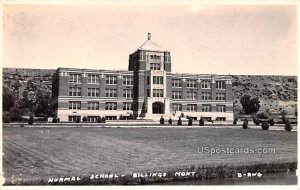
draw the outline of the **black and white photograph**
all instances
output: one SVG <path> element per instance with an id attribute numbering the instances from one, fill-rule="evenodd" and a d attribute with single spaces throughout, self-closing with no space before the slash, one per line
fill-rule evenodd
<path id="1" fill-rule="evenodd" d="M 199 187 L 214 186 L 277 186 L 292 189 L 298 189 L 297 170 L 297 91 L 297 23 L 298 1 L 285 1 L 291 3 L 259 3 L 255 4 L 227 3 L 207 3 L 192 1 L 89 1 L 53 2 L 49 1 L 34 3 L 25 1 L 2 1 L 2 176 L 2 186 L 119 186 Z"/>

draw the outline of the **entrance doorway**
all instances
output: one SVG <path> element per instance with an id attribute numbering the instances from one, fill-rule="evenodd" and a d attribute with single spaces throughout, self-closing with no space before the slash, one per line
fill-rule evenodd
<path id="1" fill-rule="evenodd" d="M 155 114 L 164 114 L 164 103 L 158 102 L 154 102 L 152 106 L 152 113 Z"/>

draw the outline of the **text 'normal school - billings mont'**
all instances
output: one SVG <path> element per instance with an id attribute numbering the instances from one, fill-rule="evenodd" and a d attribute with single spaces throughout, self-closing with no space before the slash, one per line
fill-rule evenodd
<path id="1" fill-rule="evenodd" d="M 52 85 L 53 89 L 52 94 L 53 100 L 52 105 L 56 111 L 56 117 L 63 121 L 67 121 L 74 122 L 79 119 L 86 117 L 88 121 L 95 122 L 99 116 L 110 120 L 122 118 L 126 119 L 130 117 L 137 119 L 158 119 L 162 116 L 165 118 L 177 118 L 181 115 L 187 116 L 199 119 L 201 117 L 208 120 L 233 120 L 233 111 L 232 80 L 230 76 L 220 75 L 194 74 L 171 74 L 171 57 L 170 52 L 161 47 L 151 39 L 151 34 L 148 32 L 148 40 L 144 43 L 133 53 L 129 55 L 129 63 L 128 70 L 99 70 L 64 68 L 58 68 L 54 75 Z"/>

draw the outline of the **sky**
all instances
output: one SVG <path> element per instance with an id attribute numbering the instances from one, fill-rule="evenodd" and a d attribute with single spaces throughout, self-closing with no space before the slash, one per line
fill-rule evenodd
<path id="1" fill-rule="evenodd" d="M 285 75 L 297 75 L 297 7 L 293 5 L 219 5 L 179 4 L 138 4 L 48 5 L 7 4 L 3 6 L 3 67 L 53 69 L 60 67 L 99 69 L 127 70 L 129 55 L 147 40 L 147 32 L 152 33 L 152 40 L 172 53 L 172 73 L 231 74 L 246 74 Z"/>

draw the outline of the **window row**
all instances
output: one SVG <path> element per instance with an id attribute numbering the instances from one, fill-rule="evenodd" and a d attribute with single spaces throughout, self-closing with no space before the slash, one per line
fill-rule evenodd
<path id="1" fill-rule="evenodd" d="M 208 104 L 205 104 L 201 105 L 201 110 L 199 110 L 200 113 L 200 111 L 203 112 L 210 112 L 212 111 L 211 107 L 212 106 Z M 198 111 L 197 108 L 197 104 L 187 104 L 187 111 L 190 112 L 196 112 Z M 176 111 L 182 111 L 182 104 L 174 104 L 176 103 L 172 104 L 172 111 L 178 112 Z M 226 112 L 226 106 L 224 105 L 217 105 L 216 107 L 216 111 L 219 112 Z"/>
<path id="2" fill-rule="evenodd" d="M 182 92 L 180 91 L 172 91 L 172 99 L 182 99 Z M 211 93 L 212 92 L 202 92 L 202 95 L 201 100 L 212 100 Z M 190 100 L 196 100 L 197 98 L 197 93 L 195 92 L 187 92 L 187 96 L 186 98 Z M 220 101 L 224 101 L 225 99 L 225 93 L 216 93 L 216 100 Z"/>
<path id="3" fill-rule="evenodd" d="M 79 101 L 70 101 L 69 104 L 69 109 L 74 110 L 80 110 L 81 108 L 81 102 Z M 99 110 L 99 102 L 87 102 L 87 109 L 90 110 Z M 106 102 L 105 105 L 105 110 L 117 110 L 117 102 Z M 132 110 L 132 103 L 124 102 L 123 103 L 123 110 Z"/>
<path id="4" fill-rule="evenodd" d="M 196 80 L 189 79 L 188 78 L 186 82 L 187 84 L 187 88 L 197 88 L 197 85 Z M 207 80 L 202 80 L 201 83 L 201 88 L 204 89 L 210 89 L 211 87 L 211 81 Z M 172 79 L 172 87 L 176 87 L 178 88 L 182 87 L 182 80 L 180 79 Z M 226 88 L 225 81 L 216 81 L 216 89 L 224 89 Z"/>
<path id="5" fill-rule="evenodd" d="M 87 77 L 87 83 L 90 84 L 99 84 L 100 82 L 100 76 L 95 74 L 88 74 Z M 82 83 L 82 75 L 80 74 L 76 74 L 70 73 L 69 76 L 69 82 L 72 83 Z M 106 75 L 105 80 L 105 84 L 108 85 L 117 85 L 117 76 L 111 75 Z M 133 77 L 123 76 L 123 85 L 126 86 L 132 86 L 133 84 Z"/>
<path id="6" fill-rule="evenodd" d="M 100 89 L 98 88 L 88 88 L 87 91 L 87 96 L 90 97 L 100 97 Z M 69 96 L 82 96 L 82 92 L 81 88 L 77 87 L 70 87 L 69 90 Z M 105 97 L 117 97 L 117 89 L 105 89 Z M 133 98 L 133 90 L 131 89 L 123 89 L 123 97 L 128 98 Z"/>

